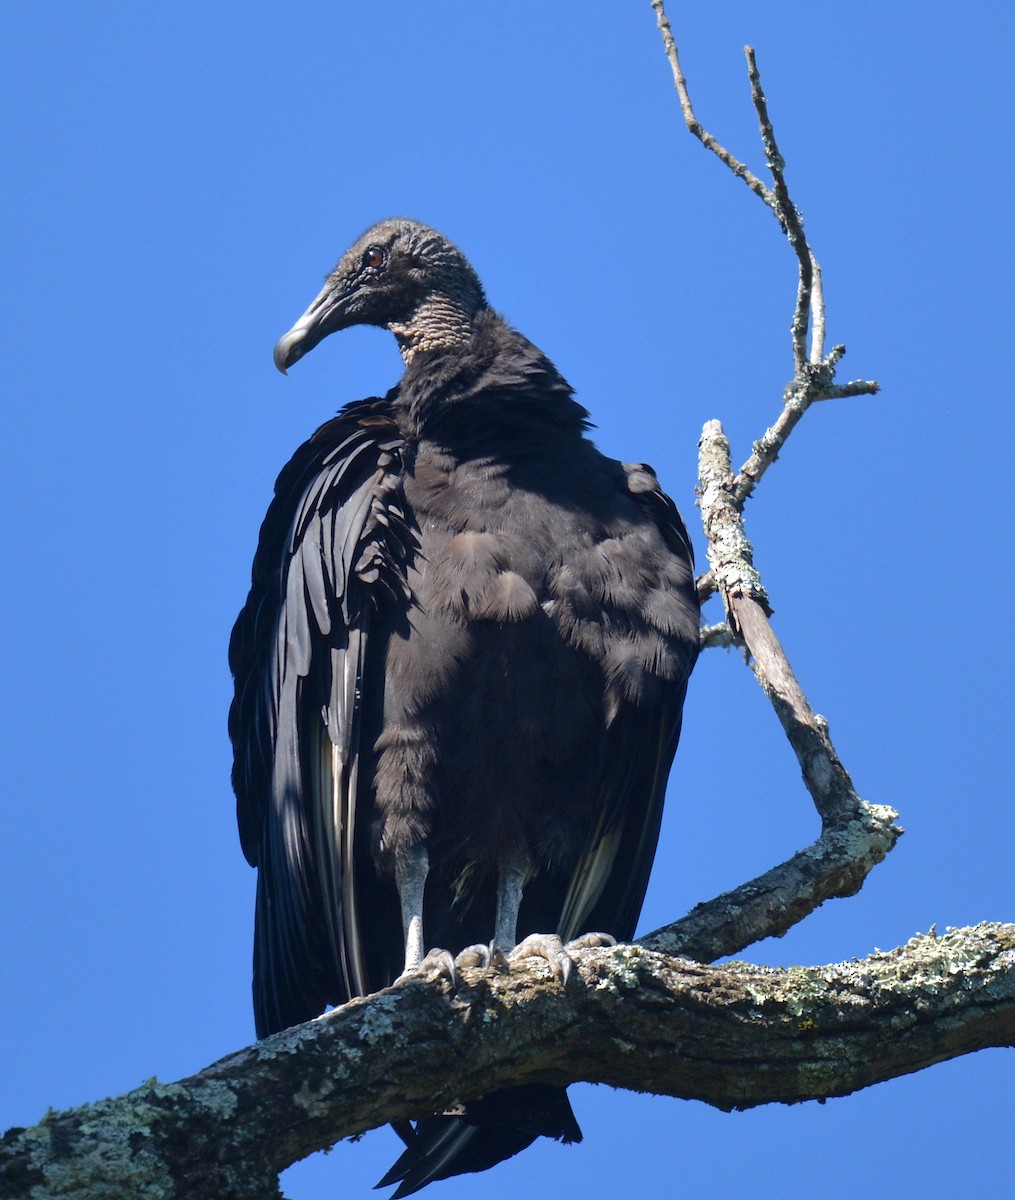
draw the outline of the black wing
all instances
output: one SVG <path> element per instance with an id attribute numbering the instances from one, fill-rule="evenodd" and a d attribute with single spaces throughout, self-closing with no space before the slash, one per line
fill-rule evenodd
<path id="1" fill-rule="evenodd" d="M 234 750 L 233 776 L 241 841 L 246 858 L 258 867 L 253 990 L 258 1037 L 291 1026 L 386 982 L 402 942 L 394 887 L 377 879 L 373 870 L 367 819 L 373 744 L 380 729 L 384 645 L 407 608 L 405 566 L 414 548 L 401 493 L 403 443 L 385 401 L 371 400 L 350 405 L 301 446 L 278 479 L 255 554 L 250 594 L 231 634 L 229 658 L 236 686 L 228 724 Z"/>

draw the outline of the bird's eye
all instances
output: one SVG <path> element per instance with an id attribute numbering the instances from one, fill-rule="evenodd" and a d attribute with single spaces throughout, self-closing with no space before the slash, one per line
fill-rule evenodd
<path id="1" fill-rule="evenodd" d="M 363 258 L 363 266 L 371 268 L 377 268 L 383 265 L 385 261 L 385 252 L 379 246 L 370 246 L 364 251 Z"/>

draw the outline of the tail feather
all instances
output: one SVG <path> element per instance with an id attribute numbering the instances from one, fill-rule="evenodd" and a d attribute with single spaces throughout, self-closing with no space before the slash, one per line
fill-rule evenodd
<path id="1" fill-rule="evenodd" d="M 424 1118 L 411 1125 L 401 1122 L 395 1129 L 406 1144 L 406 1150 L 375 1187 L 400 1184 L 389 1200 L 398 1200 L 419 1190 L 430 1182 L 455 1175 L 485 1170 L 525 1149 L 539 1136 L 549 1136 L 566 1144 L 581 1141 L 582 1135 L 564 1089 L 543 1085 L 526 1085 L 496 1092 L 466 1105 L 461 1115 Z"/>

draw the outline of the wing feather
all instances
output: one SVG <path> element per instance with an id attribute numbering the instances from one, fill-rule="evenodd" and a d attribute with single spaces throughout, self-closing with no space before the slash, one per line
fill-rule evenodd
<path id="1" fill-rule="evenodd" d="M 382 896 L 360 894 L 382 886 L 369 873 L 370 855 L 362 850 L 367 825 L 357 812 L 368 798 L 362 765 L 376 741 L 382 682 L 370 664 L 382 662 L 381 647 L 406 605 L 405 569 L 413 544 L 401 498 L 402 443 L 385 401 L 364 401 L 348 407 L 300 448 L 280 476 L 261 533 L 248 600 L 236 623 L 229 648 L 236 689 L 230 719 L 241 840 L 248 859 L 259 868 L 254 957 L 254 1012 L 259 1036 L 310 1018 L 328 1006 L 368 990 L 378 974 L 369 963 L 361 925 L 362 912 L 384 902 Z"/>

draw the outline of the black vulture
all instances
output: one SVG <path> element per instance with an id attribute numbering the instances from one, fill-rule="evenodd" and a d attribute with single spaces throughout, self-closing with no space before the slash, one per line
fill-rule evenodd
<path id="1" fill-rule="evenodd" d="M 589 932 L 632 938 L 655 851 L 667 776 L 677 744 L 686 685 L 698 651 L 698 610 L 687 530 L 649 467 L 609 460 L 586 437 L 589 417 L 551 361 L 489 307 L 477 275 L 459 250 L 432 228 L 393 218 L 375 225 L 344 255 L 311 306 L 274 348 L 282 372 L 330 333 L 362 322 L 394 332 L 406 366 L 402 380 L 386 396 L 349 403 L 300 447 L 278 478 L 254 560 L 250 593 L 231 637 L 233 777 L 243 851 L 258 871 L 253 982 L 257 1036 L 295 1025 L 418 968 L 428 945 L 451 953 L 484 943 L 508 951 L 529 934 L 563 977 L 570 962 L 559 944 Z M 532 1085 L 501 1091 L 396 1128 L 407 1148 L 385 1179 L 403 1197 L 435 1179 L 488 1167 L 547 1135 L 570 1143 L 582 1137 L 563 1088 Z"/>

